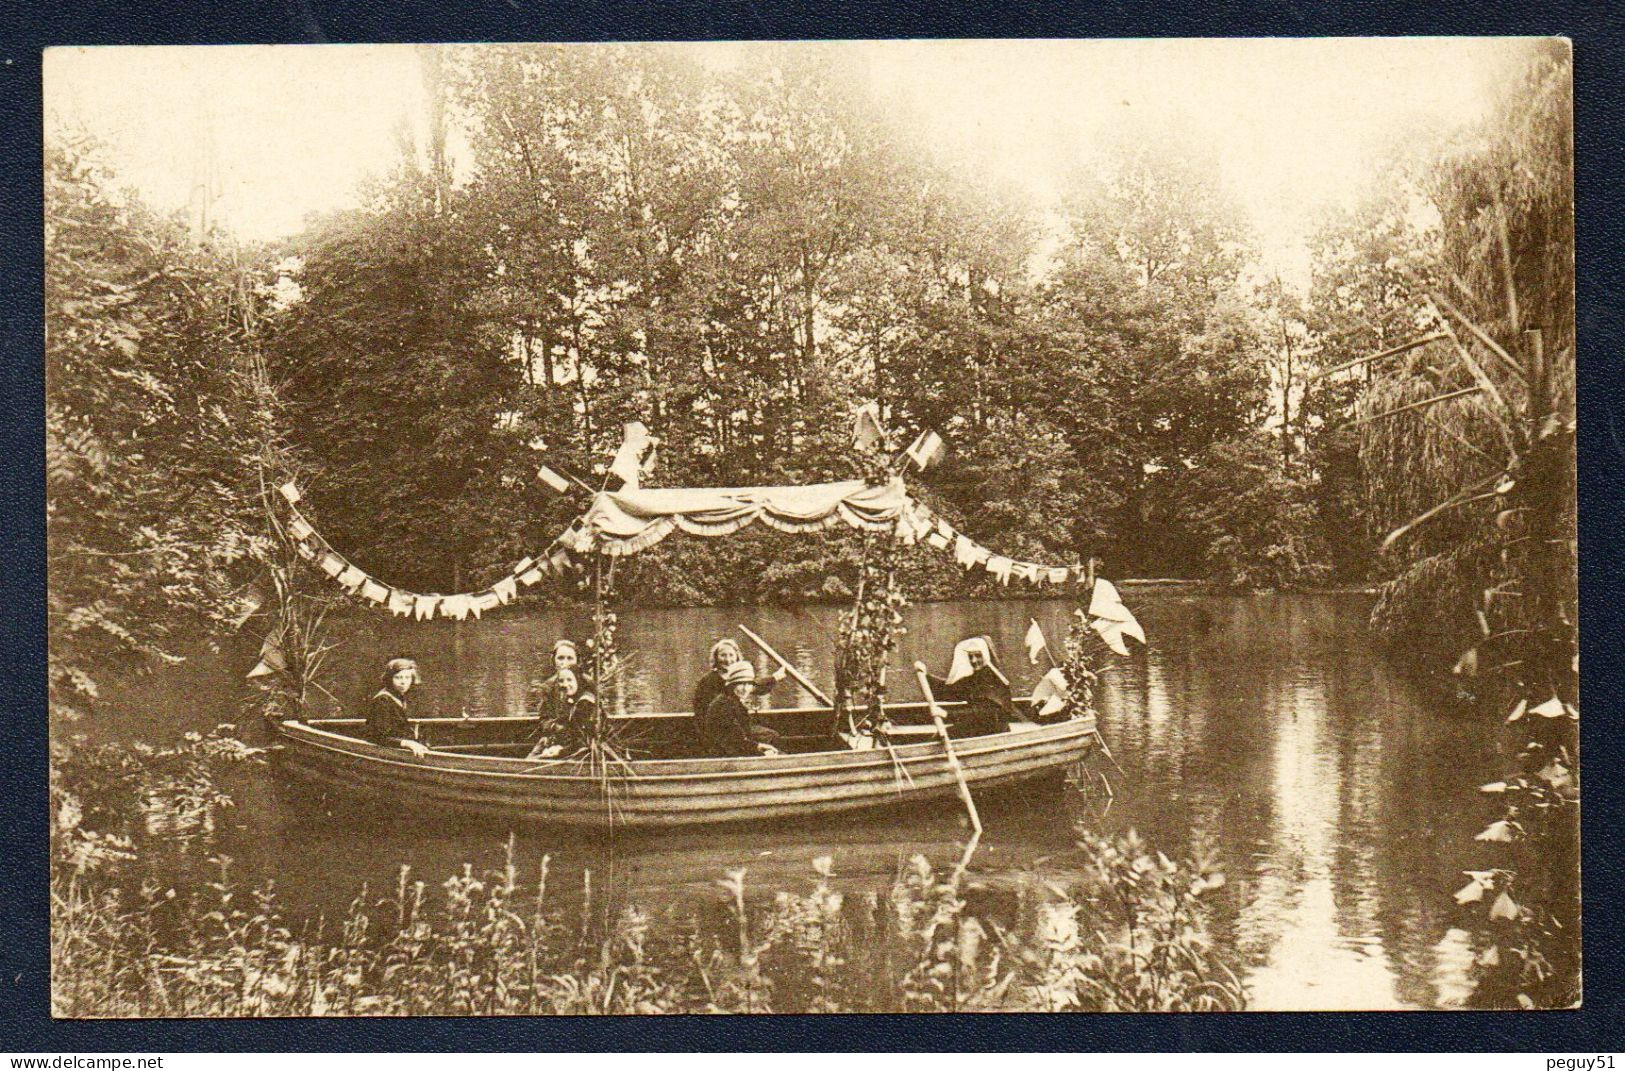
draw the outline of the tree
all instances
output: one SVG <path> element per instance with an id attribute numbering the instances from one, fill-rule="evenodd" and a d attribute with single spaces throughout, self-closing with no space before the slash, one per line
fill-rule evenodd
<path id="1" fill-rule="evenodd" d="M 188 249 L 184 228 L 111 191 L 93 142 L 65 135 L 49 147 L 45 157 L 46 275 L 46 467 L 50 705 L 54 716 L 74 717 L 94 707 L 102 677 L 181 660 L 181 653 L 238 616 L 244 589 L 269 549 L 264 533 L 263 464 L 275 444 L 276 409 L 247 373 L 257 359 L 255 323 L 259 301 L 251 279 L 206 249 Z"/>

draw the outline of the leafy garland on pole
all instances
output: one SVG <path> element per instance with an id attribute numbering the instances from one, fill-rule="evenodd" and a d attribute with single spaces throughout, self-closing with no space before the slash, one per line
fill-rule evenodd
<path id="1" fill-rule="evenodd" d="M 852 606 L 842 618 L 836 664 L 835 715 L 837 729 L 855 729 L 882 721 L 886 668 L 895 647 L 908 599 L 898 580 L 903 544 L 896 531 L 864 534 L 856 595 Z M 882 484 L 893 477 L 892 462 L 882 437 L 870 445 L 855 442 L 853 447 L 861 477 L 871 484 Z"/>

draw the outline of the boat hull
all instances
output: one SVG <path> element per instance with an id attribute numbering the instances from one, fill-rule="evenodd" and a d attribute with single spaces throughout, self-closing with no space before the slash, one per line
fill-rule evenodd
<path id="1" fill-rule="evenodd" d="M 941 740 L 932 740 L 862 751 L 827 751 L 760 757 L 630 761 L 596 774 L 576 760 L 540 760 L 435 752 L 422 757 L 355 739 L 298 721 L 281 722 L 282 762 L 292 774 L 335 791 L 387 799 L 405 806 L 474 812 L 510 820 L 581 829 L 652 829 L 778 821 L 896 808 L 955 796 L 957 782 Z M 953 740 L 954 748 L 973 793 L 1055 775 L 1085 757 L 1096 743 L 1094 718 L 1085 717 L 1057 724 L 1021 726 L 1008 732 Z"/>

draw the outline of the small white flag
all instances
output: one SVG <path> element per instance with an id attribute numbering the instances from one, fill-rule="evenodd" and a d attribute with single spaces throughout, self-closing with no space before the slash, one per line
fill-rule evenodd
<path id="1" fill-rule="evenodd" d="M 1037 707 L 1037 714 L 1042 717 L 1051 716 L 1063 708 L 1069 695 L 1069 685 L 1063 672 L 1058 666 L 1050 670 L 1035 686 L 1031 699 Z"/>
<path id="2" fill-rule="evenodd" d="M 1134 638 L 1143 644 L 1147 642 L 1144 632 L 1132 613 L 1123 603 L 1117 590 L 1111 582 L 1103 578 L 1097 578 L 1092 592 L 1088 615 L 1091 625 L 1100 631 L 1099 621 L 1111 622 L 1121 634 Z"/>
<path id="3" fill-rule="evenodd" d="M 1047 643 L 1041 628 L 1035 618 L 1031 618 L 1029 627 L 1024 640 L 1031 664 L 1037 664 L 1040 652 L 1047 650 Z"/>
<path id="4" fill-rule="evenodd" d="M 295 540 L 304 540 L 314 534 L 314 529 L 305 518 L 296 514 L 291 519 L 289 525 L 289 531 Z"/>
<path id="5" fill-rule="evenodd" d="M 290 480 L 281 486 L 279 490 L 285 499 L 291 504 L 296 504 L 301 500 L 301 495 L 294 481 Z"/>
<path id="6" fill-rule="evenodd" d="M 498 581 L 491 589 L 500 604 L 506 605 L 515 599 L 517 592 L 517 583 L 515 577 L 510 575 Z"/>
<path id="7" fill-rule="evenodd" d="M 869 402 L 860 407 L 854 418 L 853 441 L 855 446 L 861 449 L 868 450 L 884 444 L 884 434 L 879 421 L 879 407 L 875 402 Z"/>
<path id="8" fill-rule="evenodd" d="M 568 479 L 549 466 L 543 465 L 538 471 L 539 478 L 555 491 L 562 494 L 570 490 L 571 485 Z"/>
<path id="9" fill-rule="evenodd" d="M 935 431 L 928 429 L 921 433 L 905 452 L 907 457 L 923 472 L 942 458 L 946 445 Z"/>
<path id="10" fill-rule="evenodd" d="M 643 470 L 641 462 L 646 451 L 651 451 L 658 441 L 649 435 L 647 427 L 641 421 L 630 421 L 623 425 L 623 440 L 608 468 L 609 472 L 621 478 L 624 490 L 638 491 L 640 475 Z"/>

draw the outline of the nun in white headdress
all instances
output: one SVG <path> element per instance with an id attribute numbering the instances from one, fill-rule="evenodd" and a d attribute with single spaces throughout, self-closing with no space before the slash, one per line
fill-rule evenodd
<path id="1" fill-rule="evenodd" d="M 946 712 L 950 733 L 955 736 L 976 736 L 1006 731 L 1011 721 L 1025 720 L 1013 708 L 1009 681 L 999 669 L 988 636 L 976 636 L 961 641 L 955 647 L 948 675 L 943 679 L 926 674 L 935 698 L 944 702 L 964 703 L 964 707 L 951 707 Z M 924 671 L 924 663 L 916 663 L 917 668 Z"/>

